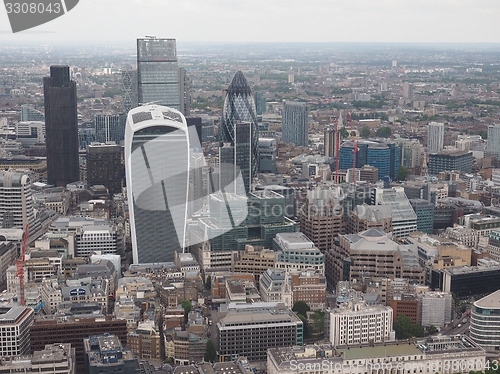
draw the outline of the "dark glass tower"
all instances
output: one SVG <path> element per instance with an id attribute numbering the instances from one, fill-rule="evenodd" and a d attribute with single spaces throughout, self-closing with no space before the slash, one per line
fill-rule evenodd
<path id="1" fill-rule="evenodd" d="M 78 136 L 76 83 L 70 80 L 69 70 L 69 66 L 59 66 L 55 65 L 50 67 L 50 77 L 44 77 L 44 87 L 45 121 L 46 131 L 47 167 L 48 183 L 58 186 L 65 186 L 69 183 L 74 182 L 79 180 L 79 162 L 78 153 L 79 147 Z"/>
<path id="2" fill-rule="evenodd" d="M 227 89 L 223 110 L 223 115 L 221 127 L 222 141 L 236 147 L 235 156 L 236 165 L 241 171 L 247 193 L 251 189 L 252 178 L 258 173 L 258 139 L 256 109 L 254 98 L 249 85 L 245 77 L 241 71 L 238 71 Z M 248 149 L 247 156 L 243 157 L 242 152 L 246 152 L 246 150 L 238 151 L 238 144 Z M 237 126 L 245 126 L 244 131 L 236 131 Z M 246 135 L 247 139 L 243 139 Z"/>

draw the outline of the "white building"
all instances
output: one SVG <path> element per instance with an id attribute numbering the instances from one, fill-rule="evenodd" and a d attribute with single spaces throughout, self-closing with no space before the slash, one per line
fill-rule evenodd
<path id="1" fill-rule="evenodd" d="M 33 322 L 33 309 L 25 307 L 19 307 L 6 308 L 0 308 L 0 324 L 1 328 L 0 341 L 0 356 L 13 356 L 28 355 L 30 348 L 30 333 L 29 329 Z"/>
<path id="2" fill-rule="evenodd" d="M 493 154 L 495 158 L 500 159 L 500 124 L 496 124 L 488 126 L 488 132 L 487 145 L 486 152 L 489 153 Z"/>
<path id="3" fill-rule="evenodd" d="M 428 327 L 432 325 L 436 327 L 443 327 L 451 323 L 452 317 L 452 295 L 448 292 L 427 292 L 422 294 L 418 294 L 417 296 L 419 304 L 419 311 L 418 320 L 421 325 L 425 327 Z"/>
<path id="4" fill-rule="evenodd" d="M 45 143 L 45 123 L 40 121 L 24 121 L 16 123 L 15 127 L 17 140 L 21 142 L 25 146 L 29 146 L 33 145 L 37 143 Z"/>
<path id="5" fill-rule="evenodd" d="M 117 250 L 117 234 L 109 225 L 101 225 L 99 226 L 84 226 L 80 231 L 75 234 L 75 255 L 79 257 L 85 257 L 91 255 L 93 252 L 98 251 L 102 254 L 115 254 Z"/>
<path id="6" fill-rule="evenodd" d="M 428 125 L 428 142 L 427 140 L 428 148 L 428 153 L 437 153 L 443 150 L 444 134 L 444 123 L 430 122 Z"/>
<path id="7" fill-rule="evenodd" d="M 329 335 L 331 344 L 334 346 L 360 344 L 367 344 L 371 342 L 378 342 L 391 341 L 395 339 L 395 333 L 393 329 L 393 310 L 389 307 L 380 305 L 368 306 L 363 302 L 350 302 L 338 308 L 333 309 L 330 313 Z"/>

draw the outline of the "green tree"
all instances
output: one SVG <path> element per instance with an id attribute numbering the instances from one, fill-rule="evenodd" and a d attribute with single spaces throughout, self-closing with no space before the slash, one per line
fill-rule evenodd
<path id="1" fill-rule="evenodd" d="M 371 130 L 367 127 L 363 127 L 361 130 L 360 135 L 364 138 L 369 138 L 371 135 Z"/>
<path id="2" fill-rule="evenodd" d="M 392 135 L 392 131 L 390 127 L 386 126 L 384 126 L 377 129 L 376 134 L 379 137 L 387 138 L 391 136 Z"/>
<path id="3" fill-rule="evenodd" d="M 216 348 L 214 343 L 210 338 L 207 342 L 206 347 L 204 358 L 205 361 L 208 362 L 214 362 L 216 358 Z"/>
<path id="4" fill-rule="evenodd" d="M 397 180 L 400 181 L 404 181 L 406 178 L 410 173 L 409 169 L 403 166 L 400 166 L 398 170 L 397 176 Z"/>
<path id="5" fill-rule="evenodd" d="M 185 313 L 184 317 L 185 323 L 187 323 L 188 317 L 189 312 L 193 309 L 192 304 L 189 300 L 185 300 L 183 301 L 182 301 L 181 305 L 184 310 Z"/>
<path id="6" fill-rule="evenodd" d="M 432 335 L 438 332 L 438 328 L 437 330 L 436 326 L 432 325 L 431 324 L 428 328 L 428 332 L 431 336 Z"/>
<path id="7" fill-rule="evenodd" d="M 310 311 L 310 307 L 303 301 L 297 301 L 293 306 L 292 311 L 296 312 L 296 313 L 301 315 L 307 318 L 307 312 Z"/>
<path id="8" fill-rule="evenodd" d="M 424 328 L 419 324 L 413 323 L 410 318 L 403 314 L 404 315 L 399 315 L 395 322 L 393 327 L 396 333 L 396 338 L 402 340 L 407 339 L 413 337 L 424 337 Z"/>
<path id="9" fill-rule="evenodd" d="M 212 280 L 210 275 L 209 275 L 206 280 L 205 284 L 205 288 L 208 290 L 212 289 L 211 288 L 211 280 Z"/>
<path id="10" fill-rule="evenodd" d="M 348 130 L 344 127 L 343 127 L 339 130 L 338 130 L 340 134 L 341 138 L 346 138 L 350 135 L 349 134 Z"/>

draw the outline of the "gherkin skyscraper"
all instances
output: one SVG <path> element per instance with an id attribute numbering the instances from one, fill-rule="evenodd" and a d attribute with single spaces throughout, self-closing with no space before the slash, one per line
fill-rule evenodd
<path id="1" fill-rule="evenodd" d="M 255 101 L 250 87 L 243 73 L 239 70 L 234 76 L 231 83 L 226 91 L 221 127 L 222 141 L 231 145 L 234 149 L 234 158 L 229 162 L 234 162 L 236 167 L 240 169 L 244 181 L 246 193 L 251 190 L 252 178 L 256 176 L 258 169 L 258 138 L 257 121 Z"/>

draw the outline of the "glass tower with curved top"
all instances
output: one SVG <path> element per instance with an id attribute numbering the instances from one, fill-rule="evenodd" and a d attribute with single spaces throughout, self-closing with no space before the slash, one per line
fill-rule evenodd
<path id="1" fill-rule="evenodd" d="M 132 109 L 128 114 L 125 132 L 125 163 L 132 243 L 133 259 L 134 264 L 143 263 L 174 262 L 175 252 L 183 252 L 186 245 L 186 228 L 189 182 L 189 140 L 187 124 L 184 116 L 177 110 L 157 105 L 148 105 Z"/>
<path id="2" fill-rule="evenodd" d="M 255 101 L 250 87 L 247 80 L 242 72 L 238 71 L 234 76 L 231 83 L 226 90 L 226 95 L 223 108 L 222 122 L 221 126 L 222 140 L 225 143 L 229 143 L 234 149 L 233 161 L 241 172 L 247 193 L 251 188 L 252 178 L 258 173 L 258 140 L 257 121 Z"/>

